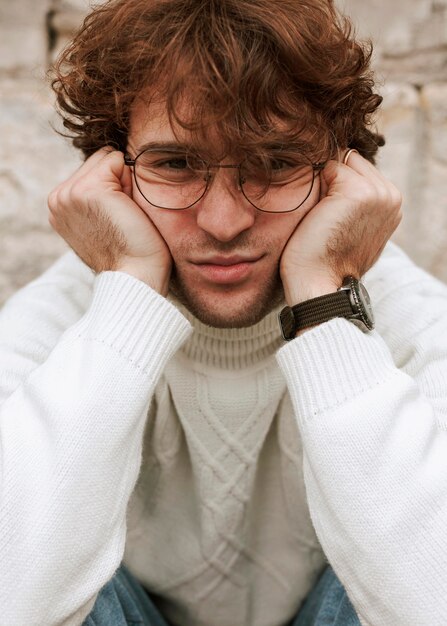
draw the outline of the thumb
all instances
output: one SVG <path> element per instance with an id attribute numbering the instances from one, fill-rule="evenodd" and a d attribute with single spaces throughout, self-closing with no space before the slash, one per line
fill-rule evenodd
<path id="1" fill-rule="evenodd" d="M 329 160 L 324 168 L 320 173 L 320 200 L 324 198 L 328 195 L 330 188 L 337 176 L 338 172 L 338 167 L 339 163 L 333 160 Z"/>
<path id="2" fill-rule="evenodd" d="M 130 197 L 132 197 L 132 176 L 131 167 L 124 165 L 120 177 L 120 181 L 122 188 L 123 192 Z"/>

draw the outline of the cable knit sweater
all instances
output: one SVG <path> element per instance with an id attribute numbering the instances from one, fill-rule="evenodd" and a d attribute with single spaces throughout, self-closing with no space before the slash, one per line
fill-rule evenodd
<path id="1" fill-rule="evenodd" d="M 99 591 L 122 561 L 155 596 L 168 620 L 176 626 L 283 626 L 291 619 L 328 559 L 344 584 L 364 626 L 446 626 L 447 615 L 447 288 L 412 263 L 398 248 L 391 243 L 365 278 L 377 317 L 377 329 L 367 335 L 342 318 L 315 327 L 284 346 L 274 312 L 252 328 L 221 330 L 203 326 L 179 305 L 166 300 L 133 277 L 116 271 L 95 275 L 71 252 L 7 303 L 0 317 L 0 439 L 1 485 L 0 538 L 0 626 L 73 626 L 82 624 Z"/>

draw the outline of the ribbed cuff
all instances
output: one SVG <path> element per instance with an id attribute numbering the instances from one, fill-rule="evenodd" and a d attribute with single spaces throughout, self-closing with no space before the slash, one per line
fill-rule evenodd
<path id="1" fill-rule="evenodd" d="M 364 333 L 347 320 L 336 318 L 304 333 L 280 349 L 277 354 L 278 363 L 286 379 L 288 389 L 300 420 L 304 422 L 316 415 L 344 403 L 353 397 L 381 383 L 397 371 L 388 348 L 377 332 Z"/>
<path id="2" fill-rule="evenodd" d="M 109 346 L 127 360 L 140 369 L 147 370 L 149 365 L 152 375 L 157 375 L 169 359 L 180 347 L 192 330 L 190 323 L 171 303 L 143 282 L 123 272 L 106 271 L 98 275 L 95 280 L 91 304 L 87 312 L 74 328 L 78 336 L 84 339 L 100 342 Z"/>

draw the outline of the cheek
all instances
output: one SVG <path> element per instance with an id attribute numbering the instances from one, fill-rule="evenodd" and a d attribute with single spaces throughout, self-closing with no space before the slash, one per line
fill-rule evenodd
<path id="1" fill-rule="evenodd" d="M 303 205 L 293 212 L 275 215 L 270 215 L 270 222 L 266 227 L 266 232 L 270 233 L 270 237 L 274 246 L 278 253 L 278 257 L 281 255 L 287 243 L 301 222 L 312 209 L 318 204 L 320 196 L 320 185 L 317 180 L 310 196 Z"/>
<path id="2" fill-rule="evenodd" d="M 150 219 L 160 233 L 171 251 L 174 250 L 181 237 L 184 237 L 186 233 L 191 232 L 192 216 L 189 211 L 172 211 L 155 207 L 150 204 L 141 194 L 133 181 L 132 194 L 132 198 Z"/>
<path id="3" fill-rule="evenodd" d="M 280 230 L 281 239 L 278 242 L 278 251 L 281 255 L 290 238 L 295 231 L 300 219 L 297 215 L 292 214 L 289 216 L 287 216 L 287 222 L 285 221 Z"/>
<path id="4" fill-rule="evenodd" d="M 151 207 L 145 211 L 153 223 L 156 227 L 166 243 L 172 254 L 176 257 L 176 253 L 182 246 L 182 242 L 193 237 L 193 224 L 189 212 L 179 211 L 175 212 Z"/>
<path id="5" fill-rule="evenodd" d="M 291 228 L 289 235 L 289 239 L 293 233 L 300 223 L 306 216 L 309 212 L 313 210 L 320 200 L 321 190 L 320 182 L 318 177 L 315 183 L 310 196 L 302 206 L 292 213 L 286 216 L 291 218 L 289 224 Z"/>
<path id="6" fill-rule="evenodd" d="M 309 207 L 307 203 L 295 211 L 289 213 L 277 214 L 262 214 L 259 225 L 260 227 L 259 231 L 263 233 L 263 237 L 270 242 L 269 249 L 279 257 L 291 236 L 295 231 L 300 222 L 313 205 Z"/>

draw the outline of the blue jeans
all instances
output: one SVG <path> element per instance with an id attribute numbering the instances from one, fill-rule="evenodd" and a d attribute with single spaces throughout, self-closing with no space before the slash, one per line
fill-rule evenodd
<path id="1" fill-rule="evenodd" d="M 99 594 L 93 609 L 84 622 L 82 626 L 169 626 L 166 621 L 155 607 L 150 598 L 143 588 L 125 567 L 121 567 L 110 581 L 105 586 Z M 341 584 L 330 567 L 328 566 L 306 599 L 299 612 L 289 626 L 361 626 L 357 616 Z"/>

